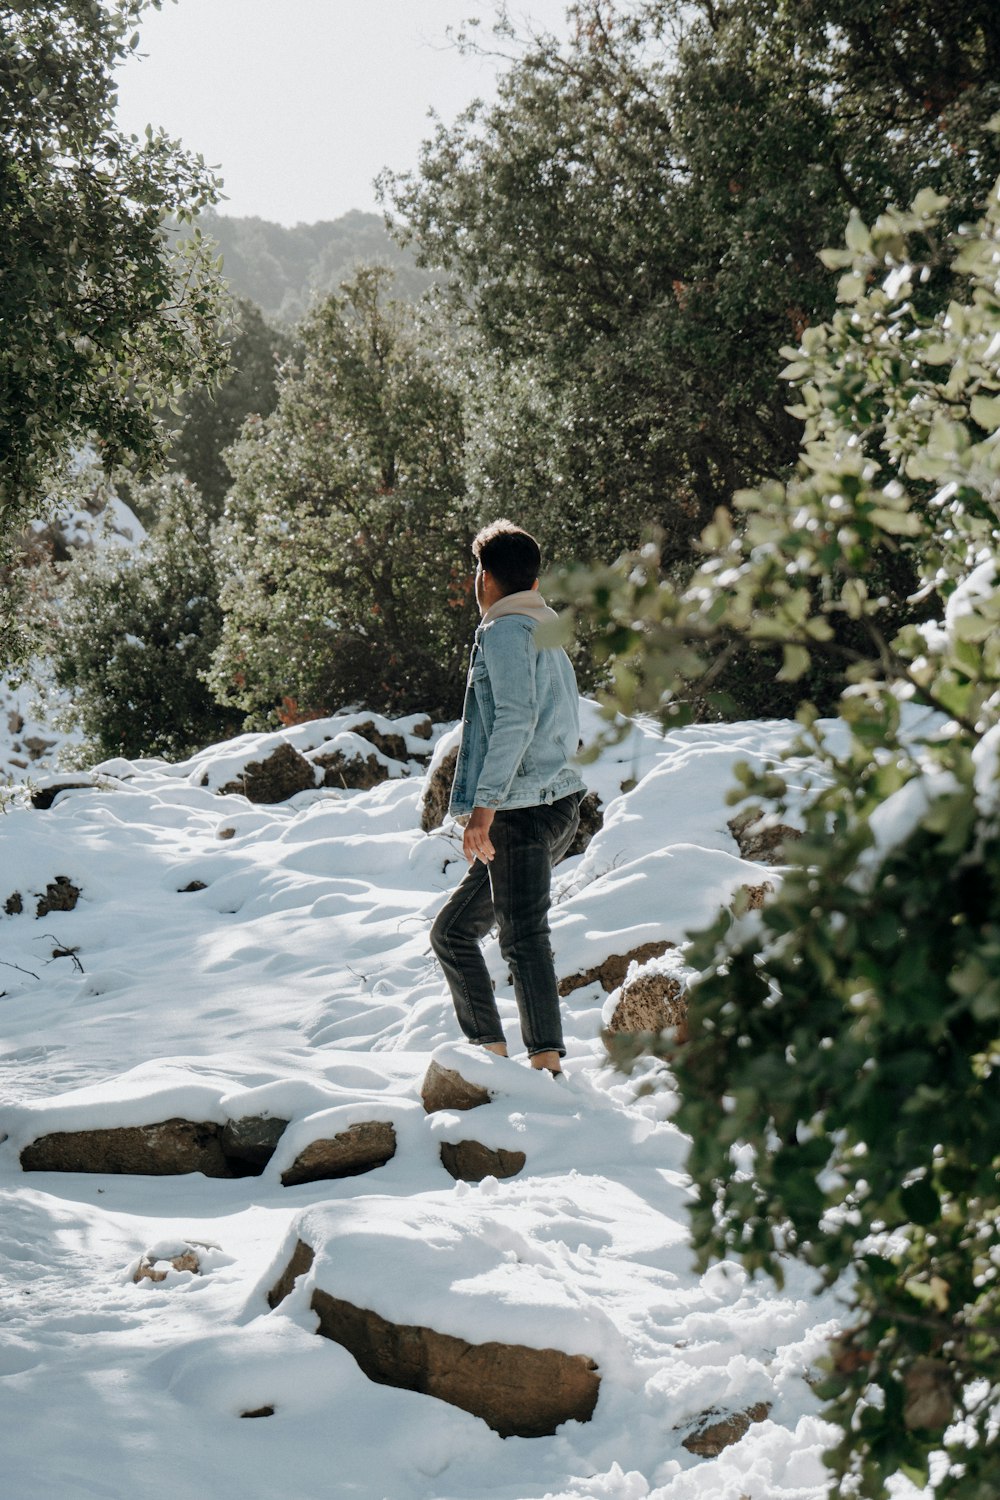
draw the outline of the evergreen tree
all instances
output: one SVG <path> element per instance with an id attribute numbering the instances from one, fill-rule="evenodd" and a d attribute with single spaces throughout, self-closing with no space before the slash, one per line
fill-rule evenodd
<path id="1" fill-rule="evenodd" d="M 425 711 L 444 716 L 458 712 L 473 611 L 470 595 L 469 529 L 465 520 L 460 403 L 411 308 L 388 299 L 389 272 L 372 267 L 316 308 L 300 329 L 301 361 L 283 370 L 276 409 L 268 419 L 250 422 L 226 459 L 234 476 L 219 537 L 227 580 L 221 596 L 225 619 L 211 680 L 220 699 L 246 710 L 251 724 L 331 711 L 353 702 L 389 712 Z"/>

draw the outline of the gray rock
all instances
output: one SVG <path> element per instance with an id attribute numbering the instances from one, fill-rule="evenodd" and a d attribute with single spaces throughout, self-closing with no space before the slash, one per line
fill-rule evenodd
<path id="1" fill-rule="evenodd" d="M 289 1122 L 281 1118 L 266 1116 L 252 1116 L 228 1121 L 222 1131 L 222 1146 L 226 1156 L 262 1168 L 272 1157 L 275 1149 Z"/>

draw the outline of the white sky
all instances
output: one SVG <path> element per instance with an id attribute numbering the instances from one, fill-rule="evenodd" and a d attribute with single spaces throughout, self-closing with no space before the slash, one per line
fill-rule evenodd
<path id="1" fill-rule="evenodd" d="M 494 0 L 175 0 L 165 0 L 162 11 L 147 11 L 138 54 L 118 72 L 119 122 L 127 131 L 141 134 L 147 123 L 164 128 L 222 172 L 227 198 L 219 210 L 232 215 L 257 215 L 289 225 L 335 218 L 351 209 L 377 210 L 372 180 L 385 165 L 401 171 L 416 165 L 420 142 L 432 132 L 427 110 L 433 107 L 449 124 L 473 97 L 492 97 L 496 64 L 460 54 L 449 44 L 445 29 L 478 15 L 484 40 L 490 40 Z M 515 0 L 510 9 L 516 18 L 529 18 L 534 27 L 564 33 L 566 0 Z"/>

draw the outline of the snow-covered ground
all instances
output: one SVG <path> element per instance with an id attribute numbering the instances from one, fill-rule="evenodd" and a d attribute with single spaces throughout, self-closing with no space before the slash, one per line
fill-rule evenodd
<path id="1" fill-rule="evenodd" d="M 367 792 L 312 789 L 267 807 L 215 789 L 283 738 L 309 753 L 324 725 L 218 746 L 182 765 L 115 761 L 44 809 L 17 798 L 0 818 L 1 1325 L 0 1396 L 5 1492 L 15 1500 L 334 1500 L 519 1500 L 590 1496 L 621 1500 L 817 1500 L 825 1492 L 820 1454 L 832 1439 L 806 1377 L 837 1320 L 837 1305 L 792 1264 L 783 1292 L 727 1263 L 696 1275 L 687 1243 L 685 1141 L 672 1123 L 669 1087 L 647 1095 L 609 1067 L 599 1033 L 614 999 L 593 983 L 566 996 L 568 1088 L 525 1067 L 511 989 L 493 940 L 487 950 L 512 1051 L 509 1062 L 460 1046 L 452 1009 L 428 946 L 429 923 L 464 868 L 455 827 L 420 831 L 421 776 L 396 776 Z M 741 859 L 727 825 L 733 763 L 774 756 L 793 726 L 765 723 L 636 732 L 585 772 L 605 803 L 605 825 L 585 854 L 559 867 L 552 941 L 561 978 L 653 939 L 677 942 L 743 885 L 778 877 Z M 500 1437 L 478 1417 L 432 1397 L 371 1382 L 341 1345 L 318 1336 L 308 1297 L 313 1284 L 386 1318 L 480 1343 L 492 1340 L 591 1356 L 602 1381 L 592 1421 L 566 1423 L 550 1438 Z M 216 1123 L 268 1112 L 291 1122 L 263 1175 L 228 1179 L 22 1171 L 20 1150 L 47 1132 L 184 1119 Z M 393 1123 L 398 1149 L 388 1164 L 363 1175 L 285 1187 L 280 1176 L 305 1143 L 372 1119 Z M 486 1146 L 524 1152 L 524 1172 L 503 1181 L 454 1182 L 441 1165 L 440 1142 L 474 1136 Z M 419 1088 L 432 1057 L 486 1082 L 495 1099 L 470 1115 L 423 1113 Z M 697 1457 L 681 1444 L 706 1413 L 739 1413 L 765 1403 L 770 1413 L 716 1458 Z M 299 1236 L 323 1247 L 312 1270 L 274 1310 L 267 1297 Z M 141 1255 L 162 1254 L 197 1241 L 202 1269 L 132 1282 Z M 34 913 L 58 875 L 80 890 L 75 909 Z M 242 1413 L 271 1407 L 268 1420 L 239 1420 Z"/>

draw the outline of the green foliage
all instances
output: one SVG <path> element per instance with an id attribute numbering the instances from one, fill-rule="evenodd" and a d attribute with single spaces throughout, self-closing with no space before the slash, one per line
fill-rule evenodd
<path id="1" fill-rule="evenodd" d="M 124 136 L 115 126 L 113 68 L 137 46 L 136 26 L 146 0 L 40 0 L 34 4 L 0 4 L 0 216 L 5 227 L 0 262 L 0 546 L 32 511 L 44 510 L 47 494 L 74 447 L 93 444 L 106 466 L 127 462 L 146 470 L 162 457 L 163 434 L 156 410 L 191 382 L 213 380 L 225 359 L 216 334 L 222 295 L 214 261 L 197 230 L 182 244 L 171 246 L 166 217 L 188 220 L 217 194 L 217 183 L 200 157 L 190 157 L 161 133 L 148 132 L 144 141 Z M 0 628 L 9 627 L 9 615 L 0 607 Z"/>
<path id="2" fill-rule="evenodd" d="M 507 22 L 499 44 L 513 53 L 495 104 L 474 108 L 426 144 L 418 173 L 383 184 L 416 242 L 421 263 L 445 272 L 475 341 L 468 402 L 469 486 L 496 513 L 529 511 L 543 541 L 559 556 L 610 557 L 656 524 L 666 564 L 690 561 L 690 545 L 736 487 L 785 470 L 794 460 L 800 432 L 776 380 L 775 350 L 834 310 L 833 289 L 815 254 L 839 233 L 851 207 L 872 221 L 889 201 L 906 202 L 921 181 L 932 180 L 952 194 L 954 221 L 981 199 L 1000 167 L 1000 152 L 981 127 L 999 105 L 1000 12 L 987 0 L 969 6 L 922 0 L 873 16 L 872 5 L 791 0 L 656 0 L 628 8 L 581 0 L 571 40 L 520 39 Z"/>
<path id="3" fill-rule="evenodd" d="M 229 371 L 218 388 L 201 386 L 190 390 L 179 403 L 180 421 L 169 452 L 170 468 L 180 472 L 197 487 L 212 517 L 218 519 L 232 478 L 222 454 L 234 441 L 248 416 L 268 416 L 277 402 L 277 365 L 291 354 L 291 337 L 268 326 L 258 308 L 248 301 L 238 303 L 236 322 L 226 330 L 229 347 Z"/>
<path id="4" fill-rule="evenodd" d="M 302 364 L 283 370 L 277 407 L 268 419 L 249 423 L 227 459 L 234 476 L 219 539 L 227 578 L 221 598 L 226 620 L 211 679 L 220 700 L 240 706 L 256 724 L 332 711 L 352 702 L 388 712 L 427 711 L 444 717 L 457 713 L 474 613 L 470 594 L 469 529 L 465 517 L 460 403 L 433 348 L 425 347 L 414 311 L 385 297 L 388 272 L 376 268 L 362 271 L 343 293 L 320 304 L 301 328 Z"/>
<path id="5" fill-rule="evenodd" d="M 150 486 L 145 499 L 159 518 L 156 528 L 135 551 L 115 544 L 76 554 L 60 581 L 58 613 L 47 642 L 55 683 L 70 693 L 69 722 L 86 736 L 85 754 L 91 758 L 159 756 L 177 759 L 238 731 L 236 715 L 216 704 L 204 680 L 220 633 L 219 579 L 210 536 L 210 523 L 198 492 L 182 479 L 170 478 Z"/>
<path id="6" fill-rule="evenodd" d="M 800 713 L 813 781 L 744 772 L 742 795 L 806 829 L 778 895 L 756 916 L 725 915 L 694 939 L 691 960 L 701 972 L 691 998 L 691 1043 L 673 1058 L 682 1099 L 676 1122 L 692 1136 L 693 1236 L 701 1262 L 731 1252 L 780 1281 L 786 1257 L 799 1256 L 845 1290 L 851 1322 L 832 1348 L 821 1390 L 844 1437 L 828 1457 L 839 1495 L 881 1496 L 897 1470 L 923 1483 L 936 1452 L 935 1496 L 988 1500 L 1000 1456 L 1000 421 L 1000 197 L 994 188 L 982 219 L 946 233 L 947 200 L 924 189 L 907 212 L 884 212 L 870 226 L 852 215 L 845 248 L 823 256 L 839 274 L 840 312 L 785 353 L 806 435 L 797 474 L 738 497 L 747 525 L 738 535 L 725 513 L 702 535 L 703 565 L 685 582 L 657 578 L 654 548 L 594 575 L 569 575 L 566 589 L 591 605 L 618 689 L 608 707 L 658 709 L 668 721 L 736 642 L 780 645 L 785 679 L 800 681 L 815 659 L 834 653 L 847 674 L 838 735 L 823 739 L 811 710 Z M 873 584 L 884 559 L 906 555 L 938 619 L 887 633 L 890 603 Z M 856 624 L 864 649 L 845 651 L 834 629 L 844 616 Z M 939 712 L 903 734 L 900 711 L 919 704 Z"/>

